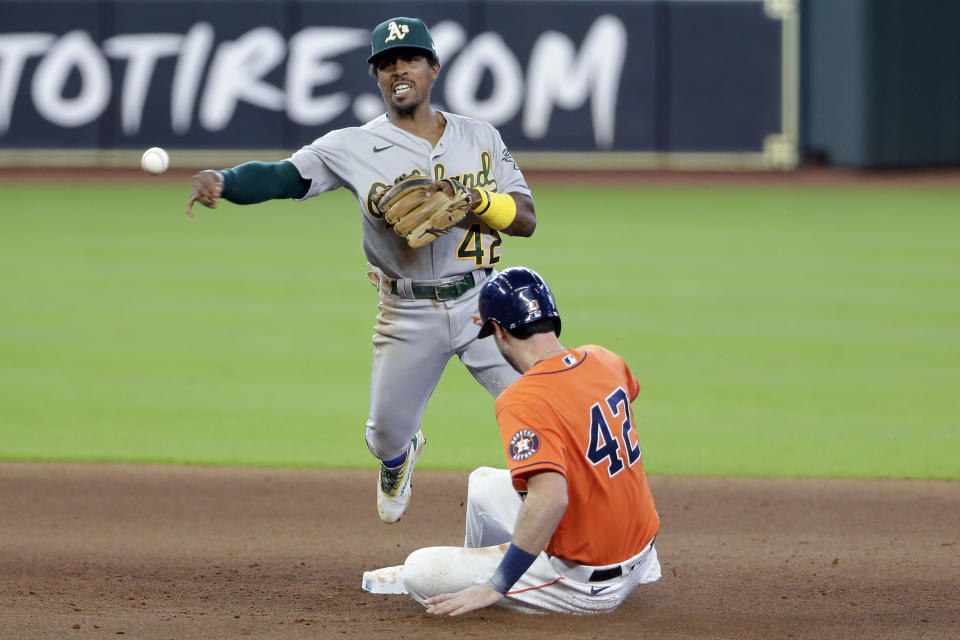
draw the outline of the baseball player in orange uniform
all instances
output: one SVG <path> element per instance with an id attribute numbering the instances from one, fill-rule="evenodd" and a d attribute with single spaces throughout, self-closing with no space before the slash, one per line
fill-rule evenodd
<path id="1" fill-rule="evenodd" d="M 505 270 L 487 282 L 481 290 L 475 322 L 481 326 L 480 338 L 492 335 L 503 356 L 523 375 L 498 397 L 495 407 L 510 471 L 480 467 L 469 478 L 465 547 L 434 547 L 417 550 L 408 557 L 400 572 L 404 589 L 436 615 L 457 615 L 494 604 L 527 611 L 546 610 L 581 614 L 608 611 L 618 606 L 638 585 L 659 580 L 661 572 L 654 541 L 660 522 L 642 465 L 642 456 L 630 404 L 641 388 L 621 357 L 597 345 L 567 348 L 559 342 L 560 320 L 553 296 L 543 279 L 531 269 L 516 267 Z"/>

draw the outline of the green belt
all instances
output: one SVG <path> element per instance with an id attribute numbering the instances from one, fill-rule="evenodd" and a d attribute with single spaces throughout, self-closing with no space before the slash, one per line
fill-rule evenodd
<path id="1" fill-rule="evenodd" d="M 411 287 L 415 299 L 425 299 L 448 300 L 457 298 L 474 287 L 476 283 L 474 278 L 473 273 L 467 273 L 462 278 L 441 283 L 434 285 L 424 285 L 412 284 Z M 397 281 L 394 280 L 391 284 L 391 294 L 398 295 L 398 290 Z M 492 273 L 493 269 L 485 267 L 484 272 L 488 275 Z"/>

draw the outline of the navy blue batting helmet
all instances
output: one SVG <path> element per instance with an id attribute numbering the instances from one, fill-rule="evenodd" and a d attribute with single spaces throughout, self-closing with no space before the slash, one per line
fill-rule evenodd
<path id="1" fill-rule="evenodd" d="M 554 298 L 548 286 L 541 276 L 531 269 L 524 267 L 511 267 L 498 274 L 484 285 L 480 293 L 478 307 L 480 316 L 483 323 L 477 338 L 485 338 L 493 333 L 492 320 L 506 329 L 515 329 L 542 319 L 555 319 L 555 330 L 558 337 L 560 333 L 560 318 Z"/>

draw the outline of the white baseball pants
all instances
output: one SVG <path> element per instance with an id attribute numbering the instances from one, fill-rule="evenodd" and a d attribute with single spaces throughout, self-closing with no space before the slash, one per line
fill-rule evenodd
<path id="1" fill-rule="evenodd" d="M 469 586 L 486 582 L 496 569 L 512 537 L 512 533 L 522 502 L 514 490 L 508 470 L 481 467 L 469 475 L 465 547 L 431 547 L 417 550 L 408 556 L 402 570 L 403 586 L 408 593 L 420 603 L 435 595 L 457 592 Z M 541 552 L 533 564 L 499 604 L 506 607 L 527 612 L 551 611 L 578 614 L 600 613 L 615 609 L 639 585 L 657 581 L 662 575 L 655 547 L 652 542 L 642 552 L 618 565 L 593 567 L 568 562 Z M 621 576 L 601 582 L 590 581 L 591 574 L 598 569 L 610 569 L 617 566 L 621 567 Z"/>

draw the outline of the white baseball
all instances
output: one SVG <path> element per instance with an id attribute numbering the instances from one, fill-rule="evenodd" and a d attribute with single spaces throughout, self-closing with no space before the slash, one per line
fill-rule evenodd
<path id="1" fill-rule="evenodd" d="M 169 166 L 169 155 L 163 148 L 157 147 L 151 147 L 144 152 L 141 159 L 141 166 L 143 170 L 151 174 L 161 174 L 166 171 Z"/>

